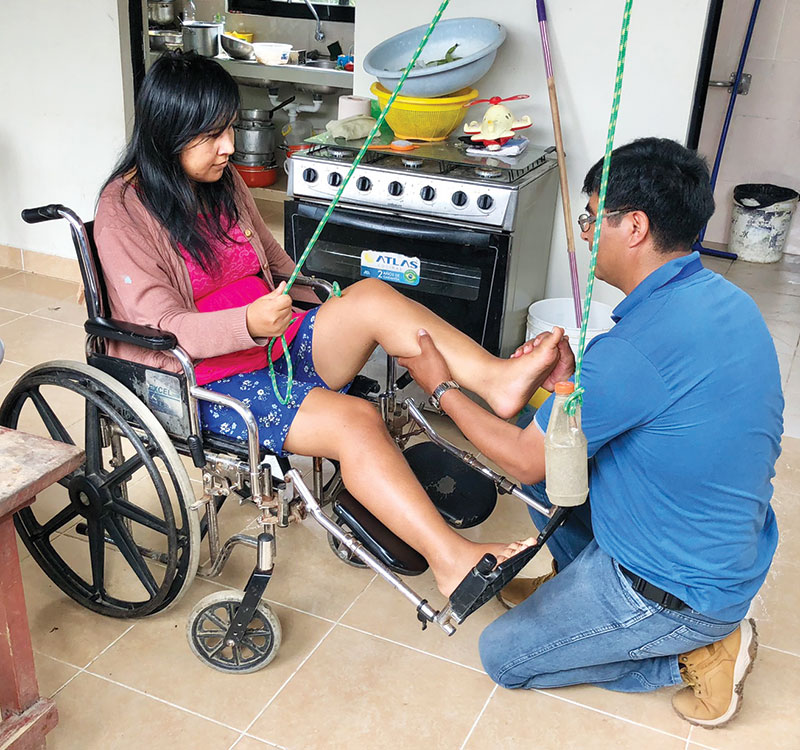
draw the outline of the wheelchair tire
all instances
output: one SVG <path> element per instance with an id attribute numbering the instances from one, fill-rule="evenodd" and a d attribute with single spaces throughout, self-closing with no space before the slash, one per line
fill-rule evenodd
<path id="1" fill-rule="evenodd" d="M 189 508 L 195 497 L 184 465 L 161 424 L 136 395 L 108 375 L 89 365 L 71 361 L 53 361 L 30 368 L 16 383 L 0 406 L 0 424 L 14 429 L 22 422 L 29 431 L 29 415 L 37 421 L 34 431 L 62 442 L 76 444 L 73 435 L 85 438 L 86 462 L 61 482 L 53 502 L 33 504 L 15 514 L 15 526 L 26 547 L 49 578 L 79 604 L 98 613 L 119 618 L 137 618 L 165 610 L 181 598 L 196 575 L 200 551 L 200 532 L 197 512 Z M 60 554 L 62 532 L 67 532 L 76 518 L 86 530 L 88 556 L 71 563 Z M 67 391 L 83 399 L 84 422 L 64 425 L 64 404 L 70 401 Z M 122 463 L 115 466 L 109 445 L 118 435 Z M 135 489 L 138 500 L 127 493 Z M 156 562 L 151 547 L 157 547 Z"/>
<path id="2" fill-rule="evenodd" d="M 243 674 L 257 671 L 268 665 L 276 656 L 282 642 L 282 631 L 279 619 L 267 602 L 261 600 L 246 630 L 241 644 L 230 646 L 224 642 L 224 636 L 244 596 L 244 592 L 230 591 L 219 591 L 206 596 L 196 604 L 189 616 L 186 633 L 191 651 L 205 664 L 221 672 Z"/>

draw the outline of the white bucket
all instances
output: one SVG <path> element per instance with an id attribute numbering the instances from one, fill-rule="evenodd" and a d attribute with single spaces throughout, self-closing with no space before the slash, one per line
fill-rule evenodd
<path id="1" fill-rule="evenodd" d="M 568 336 L 573 353 L 577 354 L 580 332 L 579 328 L 575 327 L 574 303 L 572 298 L 550 298 L 533 303 L 528 309 L 526 340 L 530 340 L 540 333 L 552 330 L 553 326 L 563 327 Z M 606 304 L 594 300 L 591 305 L 586 338 L 586 344 L 594 337 L 611 329 L 614 324 L 611 315 L 613 308 Z"/>
<path id="2" fill-rule="evenodd" d="M 731 229 L 728 249 L 737 255 L 740 260 L 757 263 L 773 263 L 781 260 L 793 214 L 798 203 L 798 194 L 791 189 L 772 186 L 755 186 L 775 188 L 793 196 L 766 206 L 760 206 L 754 199 L 751 204 L 747 197 L 734 199 L 731 223 Z M 749 186 L 743 185 L 737 187 L 744 188 Z"/>

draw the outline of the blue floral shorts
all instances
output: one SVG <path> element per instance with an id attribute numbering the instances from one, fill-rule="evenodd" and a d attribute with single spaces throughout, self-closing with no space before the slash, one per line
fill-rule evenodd
<path id="1" fill-rule="evenodd" d="M 280 403 L 274 393 L 268 367 L 260 370 L 239 374 L 208 383 L 205 388 L 234 398 L 241 401 L 250 408 L 258 425 L 260 444 L 274 453 L 285 457 L 283 445 L 297 411 L 309 392 L 316 387 L 331 390 L 318 374 L 314 366 L 312 355 L 313 330 L 318 307 L 308 312 L 289 347 L 293 368 L 293 375 L 291 395 L 286 406 Z M 241 418 L 229 408 L 200 400 L 200 415 L 203 428 L 211 432 L 245 442 L 247 438 L 247 429 Z M 280 393 L 284 396 L 289 382 L 285 356 L 273 362 Z M 346 392 L 350 386 L 349 382 L 339 392 Z"/>

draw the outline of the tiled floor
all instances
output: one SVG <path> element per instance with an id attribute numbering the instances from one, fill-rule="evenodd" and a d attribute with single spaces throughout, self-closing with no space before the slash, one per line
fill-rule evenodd
<path id="1" fill-rule="evenodd" d="M 705 263 L 749 291 L 757 301 L 775 338 L 786 394 L 784 451 L 777 468 L 774 503 L 783 537 L 769 577 L 752 608 L 762 637 L 759 658 L 748 685 L 743 710 L 730 727 L 712 731 L 689 727 L 670 710 L 670 691 L 627 696 L 585 686 L 545 691 L 507 691 L 496 688 L 481 671 L 475 643 L 482 627 L 501 612 L 494 603 L 487 605 L 449 640 L 432 628 L 422 633 L 408 604 L 369 573 L 343 565 L 329 551 L 322 532 L 310 522 L 280 533 L 277 575 L 266 592 L 283 625 L 284 643 L 273 664 L 251 675 L 229 676 L 209 670 L 190 653 L 184 635 L 187 613 L 208 592 L 243 586 L 253 563 L 252 550 L 237 548 L 219 580 L 196 580 L 185 597 L 168 613 L 135 622 L 93 615 L 64 596 L 21 548 L 28 609 L 42 692 L 56 697 L 61 721 L 49 739 L 50 748 L 180 748 L 253 750 L 271 746 L 300 750 L 429 747 L 439 750 L 495 750 L 499 748 L 638 748 L 680 750 L 687 748 L 796 748 L 798 743 L 800 686 L 800 597 L 796 583 L 800 554 L 800 358 L 800 257 L 767 267 L 705 259 Z M 6 360 L 0 367 L 0 399 L 27 367 L 51 359 L 82 359 L 82 309 L 75 302 L 75 284 L 0 268 L 0 337 L 6 344 Z M 528 525 L 522 506 L 502 498 L 495 513 L 484 525 L 467 533 L 474 538 L 513 538 Z M 251 507 L 223 509 L 223 534 L 244 529 L 254 517 Z M 66 557 L 85 555 L 85 544 L 69 527 L 57 542 Z M 66 401 L 63 413 L 80 428 L 81 404 Z M 421 594 L 437 597 L 429 575 L 412 581 Z M 536 570 L 549 567 L 544 555 L 534 561 Z"/>

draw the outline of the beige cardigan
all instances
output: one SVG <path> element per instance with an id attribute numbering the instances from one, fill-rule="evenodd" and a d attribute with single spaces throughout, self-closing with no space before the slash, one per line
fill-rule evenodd
<path id="1" fill-rule="evenodd" d="M 111 317 L 131 323 L 151 326 L 175 334 L 180 345 L 194 361 L 245 349 L 258 345 L 249 334 L 246 323 L 246 306 L 212 312 L 199 312 L 194 304 L 191 282 L 184 260 L 173 247 L 167 231 L 146 209 L 130 184 L 123 193 L 123 178 L 109 184 L 101 195 L 95 220 L 94 233 L 106 286 Z M 268 230 L 243 180 L 233 168 L 229 166 L 235 179 L 237 204 L 240 214 L 239 226 L 254 248 L 268 283 L 274 287 L 271 271 L 283 275 L 291 274 L 295 264 Z M 108 341 L 108 351 L 111 355 L 172 371 L 180 370 L 177 360 L 167 353 L 147 350 L 132 345 Z M 295 291 L 291 291 L 295 298 L 319 302 L 307 289 Z"/>

